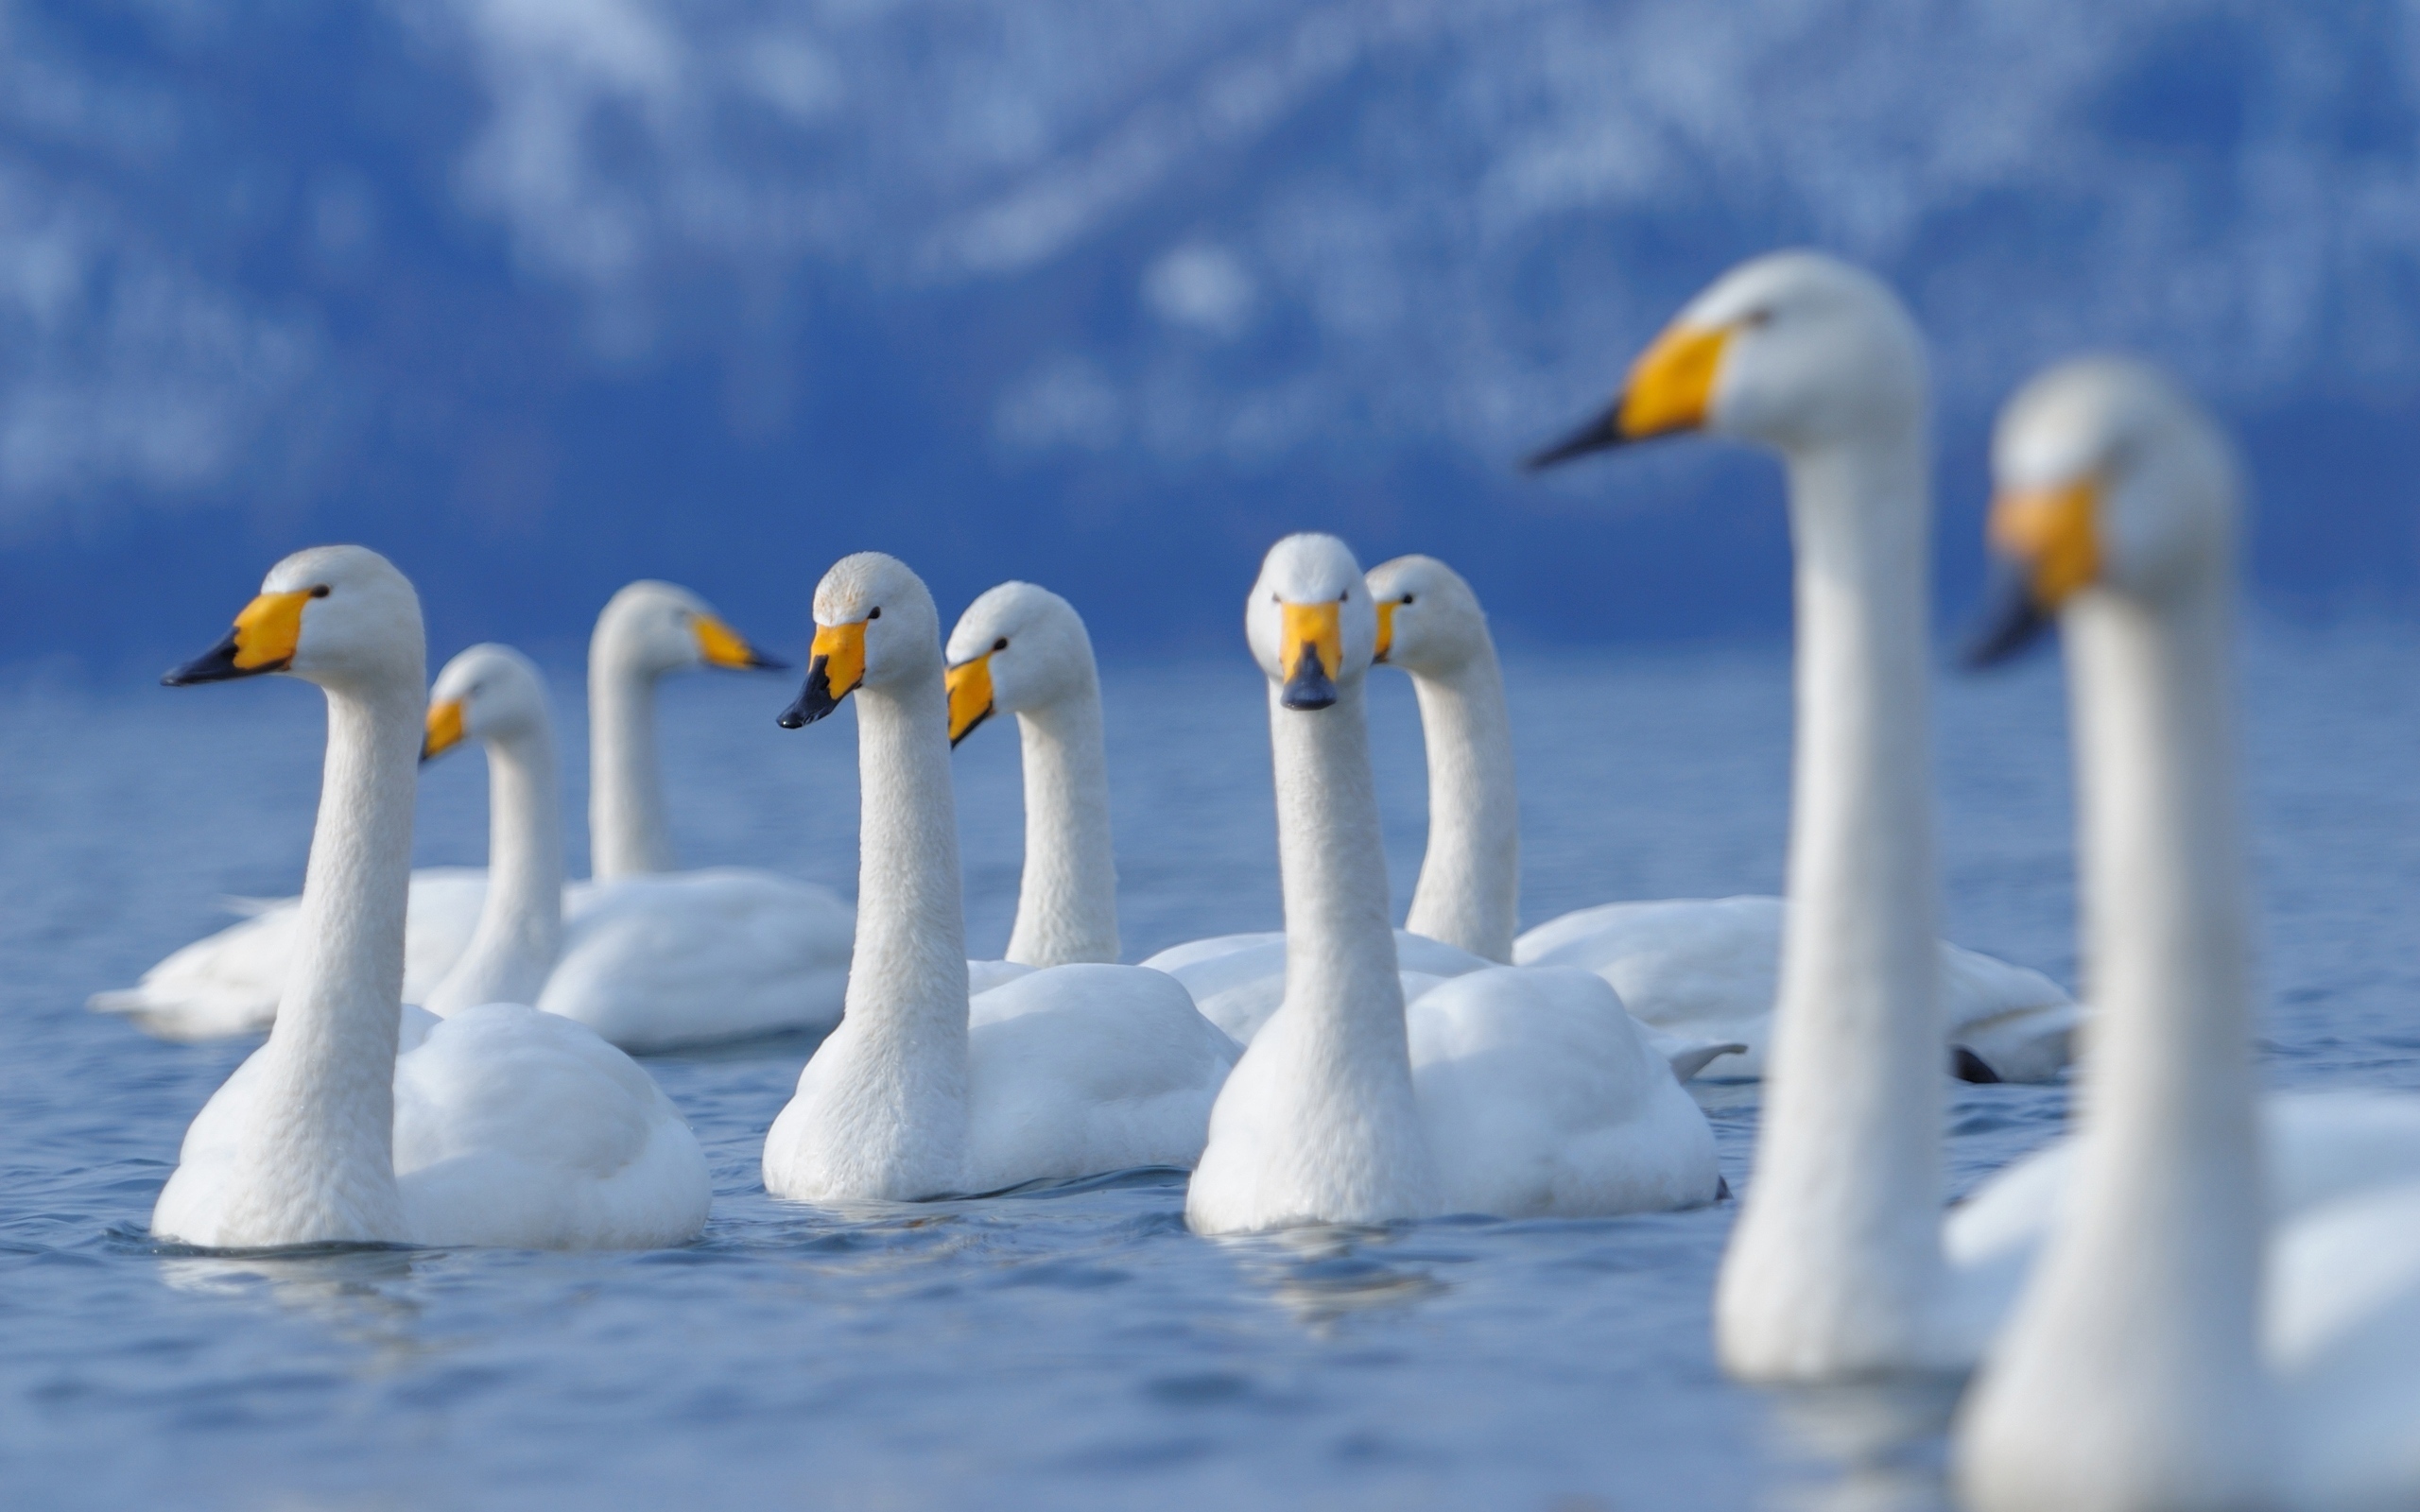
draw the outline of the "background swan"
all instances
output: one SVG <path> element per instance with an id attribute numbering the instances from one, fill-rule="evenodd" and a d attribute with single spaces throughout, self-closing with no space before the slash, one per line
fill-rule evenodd
<path id="1" fill-rule="evenodd" d="M 702 1228 L 711 1194 L 704 1159 L 685 1122 L 631 1060 L 580 1026 L 512 1003 L 468 1006 L 440 1024 L 400 1004 L 415 776 L 423 737 L 424 640 L 417 593 L 385 558 L 360 547 L 319 547 L 280 561 L 222 644 L 165 679 L 180 685 L 285 671 L 321 687 L 330 708 L 326 775 L 296 932 L 296 954 L 270 1035 L 195 1117 L 151 1223 L 159 1238 L 219 1249 L 345 1242 L 619 1248 L 680 1243 Z"/>
<path id="2" fill-rule="evenodd" d="M 1380 616 L 1380 662 L 1409 674 L 1417 696 L 1429 773 L 1429 838 L 1406 929 L 1498 961 L 1578 966 L 1611 982 L 1633 1015 L 1665 1032 L 1703 1042 L 1737 1041 L 1744 1048 L 1707 1068 L 1712 1076 L 1752 1078 L 1762 1074 L 1777 985 L 1784 902 L 1765 897 L 1615 902 L 1567 913 L 1514 937 L 1519 903 L 1519 813 L 1509 717 L 1498 660 L 1478 598 L 1460 574 L 1432 557 L 1408 556 L 1378 565 L 1368 576 Z M 2063 1069 L 2075 1009 L 2067 994 L 2043 974 L 1943 942 L 1940 972 L 1955 1066 L 1971 1080 L 2047 1080 Z"/>
<path id="3" fill-rule="evenodd" d="M 483 644 L 450 661 L 431 696 L 424 759 L 433 759 L 467 738 L 486 747 L 491 773 L 491 884 L 474 942 L 424 1005 L 441 1016 L 464 1005 L 498 1000 L 519 1002 L 579 1022 L 625 1050 L 652 1051 L 800 1028 L 829 1028 L 844 989 L 853 914 L 824 889 L 738 868 L 630 877 L 564 888 L 558 765 L 543 679 L 535 666 L 508 647 Z"/>
<path id="4" fill-rule="evenodd" d="M 1288 950 L 1284 1004 L 1238 1061 L 1212 1112 L 1209 1141 L 1187 1192 L 1186 1224 L 1197 1232 L 1230 1233 L 1309 1223 L 1373 1223 L 1454 1211 L 1507 1215 L 1611 1213 L 1710 1202 L 1720 1187 L 1707 1122 L 1599 978 L 1569 969 L 1493 968 L 1445 981 L 1406 1007 L 1395 954 L 1363 700 L 1378 623 L 1357 562 L 1335 537 L 1298 534 L 1272 547 L 1247 604 L 1251 647 L 1268 678 Z"/>
<path id="5" fill-rule="evenodd" d="M 652 718 L 654 684 L 666 672 L 696 666 L 774 667 L 690 591 L 645 579 L 619 590 L 600 615 L 591 641 L 592 851 L 600 879 L 671 868 Z M 145 972 L 135 988 L 94 994 L 88 1005 L 96 1011 L 124 1014 L 155 1036 L 191 1040 L 258 1032 L 272 1018 L 294 945 L 298 899 L 235 901 L 246 919 L 178 950 Z M 423 1002 L 468 947 L 481 913 L 487 874 L 476 868 L 427 868 L 412 873 L 406 940 L 405 1000 Z M 820 930 L 830 914 L 828 891 L 818 898 L 790 895 L 802 930 Z M 783 906 L 769 892 L 752 901 L 756 907 Z"/>
<path id="6" fill-rule="evenodd" d="M 836 563 L 815 592 L 816 637 L 804 692 L 780 721 L 793 729 L 821 718 L 856 694 L 862 801 L 858 927 L 843 1020 L 816 1052 L 766 1139 L 762 1169 L 769 1193 L 807 1200 L 920 1199 L 1147 1165 L 1190 1166 L 1201 1151 L 1211 1101 L 1236 1057 L 1235 1044 L 1198 1013 L 1178 982 L 1139 967 L 1077 963 L 1036 970 L 970 1000 L 955 812 L 948 763 L 950 725 L 937 609 L 923 582 L 897 559 L 865 552 Z"/>
<path id="7" fill-rule="evenodd" d="M 2077 752 L 2085 950 L 2100 1011 L 2079 1100 L 2083 1130 L 2059 1161 L 2066 1176 L 2047 1242 L 1961 1416 L 1957 1475 L 1969 1504 L 1989 1511 L 2310 1504 L 2410 1504 L 2420 1496 L 2420 1098 L 2304 1098 L 2269 1126 L 2300 1121 L 2342 1139 L 2359 1125 L 2392 1146 L 2401 1113 L 2402 1181 L 2344 1192 L 2346 1177 L 2381 1175 L 2380 1150 L 2340 1146 L 2333 1201 L 2288 1191 L 2283 1208 L 2267 1201 L 2252 1051 L 2251 912 L 2240 825 L 2230 677 L 2237 475 L 2229 449 L 2191 403 L 2141 365 L 2101 358 L 2053 369 L 2010 402 L 1995 442 L 1994 544 L 2014 562 L 2003 621 L 1979 653 L 2004 655 L 2055 610 L 2066 636 Z M 2263 1297 L 2263 1248 L 2274 1238 L 2282 1261 Z M 2038 1182 L 2042 1160 L 2001 1183 Z"/>

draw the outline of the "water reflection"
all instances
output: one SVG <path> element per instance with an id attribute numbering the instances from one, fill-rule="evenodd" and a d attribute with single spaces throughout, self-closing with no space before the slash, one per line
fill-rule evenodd
<path id="1" fill-rule="evenodd" d="M 367 1349 L 380 1366 L 400 1369 L 431 1352 L 419 1329 L 424 1310 L 414 1294 L 416 1276 L 432 1259 L 429 1252 L 389 1247 L 317 1246 L 308 1248 L 236 1254 L 170 1253 L 160 1259 L 160 1278 L 172 1291 L 246 1300 L 265 1296 L 280 1309 L 324 1325 L 338 1340 Z"/>
<path id="2" fill-rule="evenodd" d="M 1776 1504 L 1800 1512 L 1944 1512 L 1950 1506 L 1945 1485 L 1945 1438 L 1964 1378 L 1959 1374 L 1881 1382 L 1783 1389 L 1771 1395 L 1772 1419 L 1782 1458 L 1799 1462 L 1802 1471 L 1775 1496 Z"/>
<path id="3" fill-rule="evenodd" d="M 1239 1253 L 1247 1276 L 1264 1288 L 1297 1321 L 1320 1336 L 1331 1333 L 1342 1320 L 1369 1312 L 1409 1305 L 1448 1290 L 1426 1266 L 1368 1252 L 1394 1244 L 1400 1231 L 1385 1227 L 1313 1225 L 1255 1236 L 1219 1241 Z"/>

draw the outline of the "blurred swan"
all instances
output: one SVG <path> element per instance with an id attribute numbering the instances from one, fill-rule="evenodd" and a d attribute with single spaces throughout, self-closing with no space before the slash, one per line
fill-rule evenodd
<path id="1" fill-rule="evenodd" d="M 869 552 L 845 558 L 828 572 L 815 593 L 817 630 L 804 690 L 780 721 L 791 729 L 823 718 L 853 694 L 856 696 L 862 815 L 859 921 L 843 1020 L 812 1057 L 766 1139 L 762 1171 L 770 1194 L 812 1201 L 913 1200 L 1149 1165 L 1190 1166 L 1201 1151 L 1211 1104 L 1237 1052 L 1168 975 L 1136 967 L 1086 963 L 1043 967 L 970 999 L 949 751 L 950 721 L 938 613 L 925 584 L 896 558 Z"/>
<path id="2" fill-rule="evenodd" d="M 1289 946 L 1284 1004 L 1250 1045 L 1219 1096 L 1206 1147 L 1187 1191 L 1186 1224 L 1198 1233 L 1232 1233 L 1314 1223 L 1375 1223 L 1445 1213 L 1596 1214 L 1683 1207 L 1713 1200 L 1720 1190 L 1713 1138 L 1704 1117 L 1600 978 L 1569 968 L 1490 968 L 1443 982 L 1406 1006 L 1387 911 L 1387 888 L 1363 699 L 1377 627 L 1368 590 L 1348 548 L 1331 536 L 1296 535 L 1271 548 L 1247 606 L 1248 638 L 1270 683 L 1281 862 Z"/>
<path id="3" fill-rule="evenodd" d="M 1499 662 L 1478 595 L 1451 567 L 1430 557 L 1408 556 L 1378 565 L 1368 576 L 1380 619 L 1380 662 L 1412 677 L 1428 750 L 1430 835 L 1406 929 L 1502 963 L 1576 965 L 1611 982 L 1633 1015 L 1667 1033 L 1703 1042 L 1737 1041 L 1745 1048 L 1708 1068 L 1718 1077 L 1753 1078 L 1762 1074 L 1776 988 L 1784 906 L 1780 899 L 1759 897 L 1616 902 L 1567 913 L 1514 937 L 1519 902 L 1519 816 L 1510 726 Z M 2075 1009 L 2067 994 L 2043 974 L 1944 942 L 1940 969 L 1955 1067 L 1970 1080 L 2050 1080 L 2063 1069 Z"/>
<path id="4" fill-rule="evenodd" d="M 1992 541 L 2008 562 L 2004 612 L 1977 650 L 1981 660 L 2008 654 L 2055 613 L 2066 644 L 2076 739 L 2085 941 L 2100 1014 L 2079 1099 L 2081 1132 L 2068 1145 L 1996 1177 L 1951 1228 L 2002 1229 L 2015 1208 L 2046 1216 L 2048 1235 L 1961 1417 L 1955 1460 L 1966 1504 L 1987 1511 L 2292 1504 L 2411 1506 L 2420 1496 L 2420 1097 L 2306 1096 L 2269 1109 L 2265 1151 L 2253 1053 L 2252 932 L 2230 689 L 2237 468 L 2215 426 L 2158 374 L 2136 363 L 2102 358 L 2054 368 L 2009 403 L 1996 439 Z M 2263 1246 L 2273 1246 L 2265 1299 Z"/>
<path id="5" fill-rule="evenodd" d="M 704 1158 L 688 1126 L 642 1069 L 582 1026 L 514 1003 L 464 1006 L 443 1022 L 400 1003 L 416 764 L 423 738 L 424 637 L 417 593 L 386 559 L 359 546 L 304 550 L 278 563 L 222 644 L 166 678 L 175 686 L 284 672 L 318 684 L 328 697 L 328 757 L 292 962 L 271 1034 L 197 1114 L 152 1217 L 157 1237 L 201 1247 L 249 1249 L 338 1242 L 557 1247 L 635 1247 L 682 1243 L 703 1228 L 711 1194 Z"/>
<path id="6" fill-rule="evenodd" d="M 619 590 L 600 615 L 591 643 L 592 848 L 597 878 L 610 879 L 672 868 L 652 719 L 654 684 L 666 672 L 700 665 L 736 668 L 775 667 L 688 591 L 667 583 L 642 580 Z M 196 1040 L 257 1032 L 270 1022 L 295 944 L 298 899 L 235 900 L 244 920 L 176 951 L 145 972 L 135 988 L 94 994 L 90 1008 L 127 1016 L 147 1031 L 168 1040 Z M 421 1003 L 460 956 L 477 925 L 487 880 L 479 868 L 429 868 L 411 875 L 404 1000 Z M 805 928 L 827 912 L 828 893 L 808 905 Z"/>
<path id="7" fill-rule="evenodd" d="M 735 868 L 632 875 L 564 888 L 558 763 L 542 677 L 528 661 L 506 646 L 473 646 L 448 662 L 430 697 L 424 759 L 434 759 L 468 739 L 485 745 L 491 772 L 491 883 L 474 941 L 424 1005 L 438 1015 L 490 1001 L 523 1002 L 583 1023 L 624 1050 L 648 1052 L 804 1028 L 827 1029 L 838 1017 L 854 925 L 849 907 L 825 890 L 768 873 Z"/>

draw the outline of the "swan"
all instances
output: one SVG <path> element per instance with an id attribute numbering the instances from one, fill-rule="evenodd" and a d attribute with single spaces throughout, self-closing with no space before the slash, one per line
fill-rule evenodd
<path id="1" fill-rule="evenodd" d="M 296 952 L 268 1040 L 241 1064 L 195 1118 L 152 1216 L 159 1239 L 208 1248 L 258 1248 L 333 1243 L 508 1246 L 518 1247 L 641 1247 L 683 1243 L 702 1229 L 711 1198 L 705 1158 L 689 1127 L 643 1070 L 584 1027 L 515 1003 L 467 1005 L 441 1022 L 400 1004 L 416 764 L 423 742 L 424 633 L 413 586 L 382 557 L 357 545 L 310 548 L 278 562 L 222 644 L 163 679 L 178 686 L 282 672 L 320 685 L 327 699 L 329 735 L 324 784 L 295 931 Z"/>
<path id="2" fill-rule="evenodd" d="M 1189 1167 L 1201 1152 L 1211 1102 L 1237 1055 L 1234 1043 L 1196 1011 L 1181 985 L 1163 972 L 1102 962 L 1040 968 L 970 999 L 949 757 L 949 719 L 938 611 L 925 586 L 904 563 L 876 552 L 842 558 L 815 591 L 816 634 L 804 691 L 779 721 L 793 730 L 825 717 L 852 694 L 856 697 L 862 803 L 858 928 L 842 1021 L 816 1051 L 765 1140 L 762 1173 L 771 1194 L 810 1201 L 914 1200 L 1150 1165 Z"/>
<path id="3" fill-rule="evenodd" d="M 1211 1235 L 1315 1223 L 1377 1223 L 1460 1211 L 1509 1216 L 1620 1213 L 1712 1202 L 1720 1187 L 1708 1122 L 1599 977 L 1571 969 L 1495 967 L 1447 980 L 1406 1006 L 1394 949 L 1363 697 L 1377 628 L 1369 592 L 1350 550 L 1333 536 L 1292 535 L 1270 549 L 1247 606 L 1248 641 L 1268 679 L 1288 953 L 1284 1004 L 1247 1048 L 1219 1093 L 1184 1209 L 1189 1228 Z"/>
<path id="4" fill-rule="evenodd" d="M 945 647 L 949 742 L 953 748 L 996 713 L 1014 714 L 1020 733 L 1026 826 L 1018 907 L 1003 960 L 970 962 L 970 988 L 977 993 L 1036 968 L 1087 962 L 1115 963 L 1119 955 L 1115 868 L 1111 838 L 1106 758 L 1097 663 L 1082 618 L 1065 599 L 1037 585 L 1013 580 L 989 589 L 970 605 L 952 630 Z"/>
<path id="5" fill-rule="evenodd" d="M 2079 1097 L 2082 1131 L 2061 1154 L 2060 1211 L 1984 1364 L 1955 1432 L 1955 1474 L 1969 1504 L 1985 1511 L 2413 1503 L 2420 1491 L 2420 1097 L 2299 1098 L 2305 1124 L 2404 1123 L 2399 1182 L 2372 1159 L 2345 1162 L 2372 1183 L 2314 1204 L 2304 1195 L 2263 1201 L 2265 1153 L 2253 1056 L 2252 915 L 2240 823 L 2229 663 L 2237 488 L 2232 452 L 2199 408 L 2148 367 L 2101 357 L 2056 367 L 2010 401 L 1996 438 L 1992 541 L 2006 561 L 2004 613 L 1976 649 L 1979 661 L 2009 654 L 2054 613 L 2066 642 L 2076 734 L 2083 920 L 2099 1016 Z M 2263 1296 L 2264 1248 L 2277 1260 Z"/>
<path id="6" fill-rule="evenodd" d="M 430 991 L 423 1005 L 443 1017 L 463 1006 L 498 1000 L 526 1003 L 585 1024 L 620 1048 L 639 1052 L 729 1040 L 793 1028 L 828 1028 L 838 1016 L 854 921 L 849 908 L 823 889 L 738 868 L 633 875 L 564 888 L 557 758 L 542 675 L 510 648 L 488 644 L 461 652 L 442 670 L 431 696 L 423 760 L 433 760 L 469 739 L 486 746 L 491 772 L 491 883 L 475 937 L 452 971 Z"/>
<path id="7" fill-rule="evenodd" d="M 1710 1069 L 1720 1078 L 1753 1079 L 1762 1073 L 1773 1001 L 1784 907 L 1780 899 L 1759 897 L 1616 902 L 1570 912 L 1515 936 L 1519 897 L 1518 808 L 1510 726 L 1499 663 L 1480 602 L 1464 578 L 1441 560 L 1415 554 L 1380 564 L 1368 575 L 1379 616 L 1379 663 L 1398 667 L 1412 679 L 1428 749 L 1430 833 L 1406 929 L 1503 963 L 1574 965 L 1606 977 L 1633 1015 L 1662 1030 L 1701 1041 L 1737 1041 L 1744 1048 Z M 1942 942 L 1941 970 L 1955 1068 L 1969 1080 L 2051 1080 L 2064 1065 L 2076 1008 L 2066 994 L 2043 974 Z"/>
<path id="8" fill-rule="evenodd" d="M 652 722 L 654 684 L 665 673 L 687 667 L 769 668 L 782 664 L 761 655 L 691 592 L 667 583 L 640 580 L 619 591 L 601 612 L 591 644 L 592 849 L 600 880 L 671 868 Z M 95 1011 L 122 1014 L 162 1039 L 197 1040 L 259 1032 L 271 1021 L 295 943 L 298 899 L 237 900 L 243 920 L 178 950 L 145 972 L 134 988 L 95 993 L 87 1005 Z M 487 879 L 479 868 L 418 868 L 412 875 L 407 916 L 405 1001 L 420 1003 L 461 956 L 478 924 Z M 833 898 L 796 899 L 802 931 L 822 930 Z"/>

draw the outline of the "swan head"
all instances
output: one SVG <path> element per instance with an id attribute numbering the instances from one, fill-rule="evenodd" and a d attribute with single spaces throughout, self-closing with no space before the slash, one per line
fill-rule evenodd
<path id="1" fill-rule="evenodd" d="M 697 594 L 677 585 L 656 580 L 636 580 L 618 591 L 600 613 L 595 634 L 596 646 L 650 677 L 700 666 L 737 669 L 781 669 L 786 663 L 763 654 L 718 615 Z"/>
<path id="2" fill-rule="evenodd" d="M 1338 702 L 1340 685 L 1362 679 L 1373 662 L 1378 626 L 1368 585 L 1349 547 L 1331 535 L 1305 533 L 1286 537 L 1270 550 L 1247 605 L 1247 641 L 1265 674 L 1280 686 L 1282 707 L 1302 712 L 1324 709 Z"/>
<path id="3" fill-rule="evenodd" d="M 1399 667 L 1414 675 L 1447 675 L 1459 669 L 1489 643 L 1485 616 L 1475 593 L 1459 574 L 1440 560 L 1419 554 L 1391 559 L 1371 570 L 1367 578 L 1377 623 L 1374 661 Z"/>
<path id="4" fill-rule="evenodd" d="M 1087 696 L 1097 689 L 1098 678 L 1092 646 L 1081 618 L 1066 599 L 1036 585 L 1013 580 L 990 589 L 969 606 L 951 633 L 946 647 L 951 741 L 954 746 L 995 713 L 1020 713 Z"/>
<path id="5" fill-rule="evenodd" d="M 2076 596 L 2099 589 L 2151 601 L 2228 571 L 2239 506 L 2239 474 L 2232 448 L 2214 420 L 2161 371 L 2138 360 L 2104 355 L 2068 361 L 2034 378 L 2005 404 L 1996 424 L 1992 455 L 1995 488 L 1988 526 L 1995 571 L 1987 614 L 1966 654 L 1972 665 L 1997 662 L 2028 644 Z"/>
<path id="6" fill-rule="evenodd" d="M 819 584 L 814 596 L 815 632 L 804 686 L 800 696 L 777 719 L 784 728 L 797 729 L 829 715 L 849 694 L 861 687 L 879 689 L 942 673 L 937 607 L 924 582 L 901 561 L 883 553 L 864 552 L 845 558 L 832 567 Z"/>
<path id="7" fill-rule="evenodd" d="M 231 633 L 210 651 L 164 675 L 164 683 L 177 687 L 283 672 L 334 689 L 401 681 L 417 691 L 426 653 L 418 595 L 407 578 L 384 557 L 360 545 L 313 547 L 283 558 L 268 575 L 257 596 L 237 614 Z"/>
<path id="8" fill-rule="evenodd" d="M 1623 389 L 1599 418 L 1525 463 L 1533 472 L 1595 451 L 1699 430 L 1796 453 L 1878 436 L 1900 436 L 1923 422 L 1927 369 L 1922 335 L 1893 290 L 1869 273 L 1818 251 L 1788 250 L 1761 256 L 1732 269 L 1692 301 L 1633 365 Z"/>
<path id="9" fill-rule="evenodd" d="M 543 733 L 550 728 L 543 677 L 533 663 L 517 650 L 499 644 L 481 644 L 457 654 L 441 671 L 430 695 L 422 760 L 426 763 L 467 740 L 510 742 Z"/>

